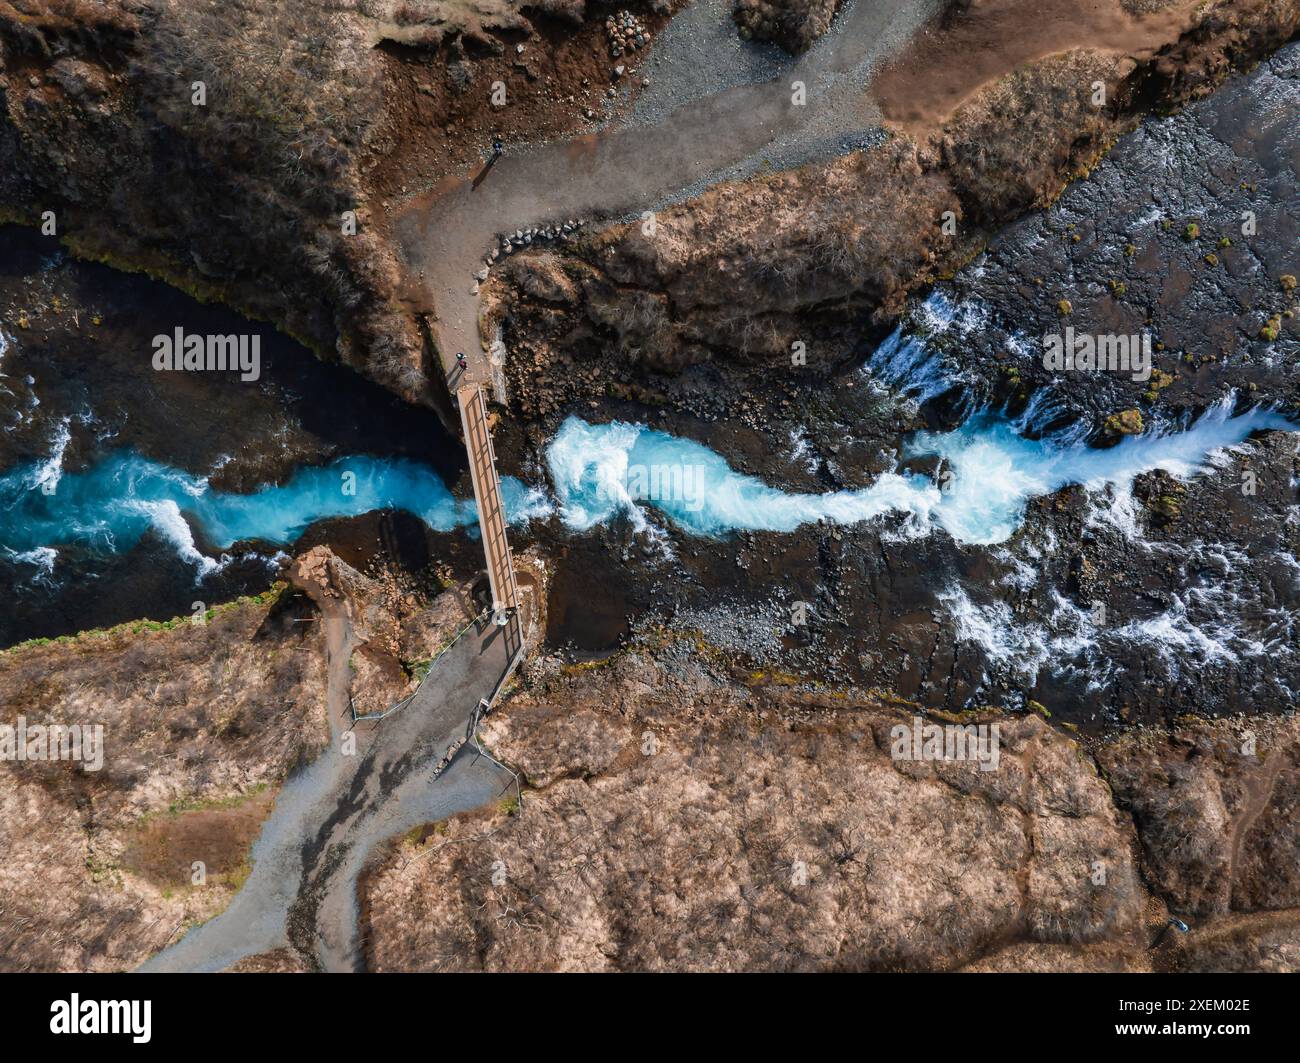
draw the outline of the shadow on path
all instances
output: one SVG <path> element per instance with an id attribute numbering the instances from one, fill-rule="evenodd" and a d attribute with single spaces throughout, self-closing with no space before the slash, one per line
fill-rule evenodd
<path id="1" fill-rule="evenodd" d="M 485 805 L 503 796 L 514 781 L 512 775 L 465 745 L 435 781 L 433 770 L 453 742 L 464 735 L 481 698 L 491 698 L 509 671 L 512 650 L 503 628 L 484 622 L 439 659 L 440 682 L 426 685 L 409 705 L 380 723 L 355 725 L 356 752 L 349 756 L 340 752 L 350 719 L 346 696 L 346 668 L 352 640 L 344 616 L 327 616 L 333 743 L 318 759 L 287 782 L 253 850 L 254 869 L 228 909 L 143 965 L 145 971 L 218 971 L 247 956 L 290 945 L 327 971 L 359 970 L 357 878 L 377 845 L 415 827 Z"/>

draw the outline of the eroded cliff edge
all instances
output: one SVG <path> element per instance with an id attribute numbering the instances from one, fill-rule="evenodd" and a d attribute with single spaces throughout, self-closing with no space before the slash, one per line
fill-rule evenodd
<path id="1" fill-rule="evenodd" d="M 447 176 L 477 169 L 496 135 L 511 140 L 569 136 L 617 115 L 637 89 L 615 94 L 603 10 L 583 4 L 489 4 L 451 11 L 438 3 L 230 4 L 205 9 L 171 0 L 9 0 L 0 7 L 0 196 L 5 216 L 35 224 L 53 210 L 58 234 L 77 253 L 152 272 L 187 290 L 264 319 L 416 401 L 428 401 L 431 362 L 419 318 L 438 309 L 417 277 L 405 276 L 389 221 L 404 203 Z M 923 60 L 936 87 L 918 119 L 915 81 L 886 70 L 872 90 L 891 136 L 884 146 L 715 189 L 663 212 L 659 239 L 649 247 L 634 226 L 600 232 L 562 262 L 601 357 L 620 375 L 631 361 L 670 371 L 706 358 L 739 368 L 786 350 L 792 333 L 815 336 L 816 363 L 834 365 L 899 311 L 904 296 L 968 259 L 1000 224 L 1050 199 L 1139 115 L 1196 97 L 1294 36 L 1300 16 L 1295 0 L 1115 5 L 1106 29 L 1138 27 L 1137 48 L 1046 38 L 1028 58 L 1003 42 L 970 77 L 944 77 L 945 66 L 960 70 L 970 34 L 994 34 L 1016 7 L 1003 1 L 962 5 L 925 36 Z M 510 274 L 511 345 L 521 366 L 543 337 L 557 334 L 546 263 L 534 263 L 541 281 Z M 580 381 L 522 392 L 520 413 L 576 398 Z M 674 8 L 662 3 L 637 9 L 647 32 L 661 28 Z M 494 111 L 488 90 L 496 78 L 512 88 L 507 106 Z M 956 237 L 941 231 L 945 210 L 960 223 Z M 1092 102 L 1097 81 L 1107 86 L 1104 105 Z"/>
<path id="2" fill-rule="evenodd" d="M 898 758 L 893 728 L 911 729 L 921 709 L 897 698 L 761 670 L 701 637 L 664 631 L 598 663 L 572 665 L 561 655 L 539 655 L 482 729 L 481 740 L 523 772 L 523 797 L 414 830 L 378 853 L 358 892 L 370 969 L 703 969 L 1296 970 L 1300 965 L 1295 807 L 1300 793 L 1300 737 L 1295 718 L 1197 720 L 1086 739 L 1035 714 L 929 714 L 925 723 L 999 726 L 997 766 Z M 247 850 L 285 773 L 325 750 L 326 653 L 318 604 L 289 592 L 217 612 L 205 626 L 189 622 L 30 647 L 0 656 L 0 696 L 34 723 L 93 715 L 108 726 L 104 770 L 86 773 L 78 764 L 0 764 L 7 812 L 0 965 L 11 971 L 132 968 L 184 929 L 222 909 L 247 871 Z M 411 682 L 402 660 L 463 611 L 456 592 L 425 600 L 385 580 L 359 576 L 319 547 L 299 562 L 304 573 L 327 565 L 346 574 L 338 602 L 364 635 L 350 677 L 353 690 L 396 696 Z M 309 967 L 288 945 L 244 961 L 240 969 Z M 207 883 L 189 881 L 194 859 L 208 863 Z M 1167 930 L 1171 915 L 1192 925 L 1190 935 Z"/>

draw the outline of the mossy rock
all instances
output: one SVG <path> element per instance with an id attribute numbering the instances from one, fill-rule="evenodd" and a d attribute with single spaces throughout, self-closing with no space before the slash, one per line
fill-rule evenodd
<path id="1" fill-rule="evenodd" d="M 1123 436 L 1140 434 L 1143 430 L 1144 424 L 1141 412 L 1135 407 L 1107 416 L 1104 425 L 1105 430 L 1112 435 Z"/>
<path id="2" fill-rule="evenodd" d="M 1177 520 L 1181 515 L 1182 498 L 1168 494 L 1164 494 L 1151 499 L 1147 504 L 1149 509 L 1167 523 Z"/>

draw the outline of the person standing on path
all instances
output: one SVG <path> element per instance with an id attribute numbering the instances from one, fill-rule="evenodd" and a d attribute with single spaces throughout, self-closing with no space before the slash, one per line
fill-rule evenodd
<path id="1" fill-rule="evenodd" d="M 490 158 L 471 182 L 472 189 L 476 189 L 480 185 L 496 162 L 501 158 L 504 153 L 504 143 L 499 139 L 494 139 L 492 143 L 492 152 Z"/>

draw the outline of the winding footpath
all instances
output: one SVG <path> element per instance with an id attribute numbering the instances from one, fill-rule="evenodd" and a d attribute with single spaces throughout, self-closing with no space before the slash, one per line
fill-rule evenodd
<path id="1" fill-rule="evenodd" d="M 618 218 L 688 197 L 712 182 L 754 170 L 761 155 L 796 160 L 854 150 L 878 129 L 879 116 L 866 95 L 873 67 L 903 45 L 942 6 L 935 0 L 851 0 L 819 43 L 798 59 L 779 60 L 769 53 L 769 79 L 730 85 L 704 98 L 688 98 L 656 122 L 651 120 L 666 107 L 662 94 L 642 103 L 623 125 L 595 134 L 515 150 L 498 160 L 479 184 L 474 173 L 443 182 L 427 195 L 413 199 L 394 223 L 407 268 L 423 278 L 436 343 L 448 376 L 455 374 L 457 353 L 465 353 L 470 368 L 456 380 L 491 387 L 496 382 L 487 352 L 491 339 L 479 336 L 476 274 L 502 234 L 592 216 Z M 682 74 L 694 54 L 689 9 L 658 38 L 653 55 L 640 69 L 658 86 L 658 69 Z M 719 5 L 706 2 L 699 7 L 704 16 L 731 19 Z M 795 82 L 802 83 L 804 103 L 795 103 Z"/>
<path id="2" fill-rule="evenodd" d="M 352 724 L 348 696 L 353 635 L 342 604 L 325 600 L 330 748 L 285 785 L 252 851 L 253 871 L 224 913 L 195 929 L 144 965 L 142 971 L 220 971 L 247 957 L 291 946 L 329 972 L 361 970 L 356 882 L 376 846 L 409 830 L 500 799 L 514 786 L 513 775 L 464 746 L 435 780 L 435 767 L 452 744 L 465 736 L 480 697 L 491 693 L 508 672 L 518 645 L 509 641 L 508 630 L 487 621 L 461 639 L 438 660 L 438 683 L 427 683 L 407 706 L 381 722 Z M 352 728 L 357 747 L 351 756 L 341 752 L 343 735 Z"/>
<path id="3" fill-rule="evenodd" d="M 520 149 L 499 160 L 476 188 L 473 174 L 452 180 L 410 203 L 396 223 L 407 266 L 423 277 L 437 347 L 456 390 L 499 384 L 479 336 L 476 274 L 501 234 L 576 217 L 616 217 L 683 199 L 715 181 L 754 170 L 761 154 L 789 162 L 853 150 L 879 123 L 865 93 L 873 65 L 896 50 L 941 6 L 937 0 L 849 0 L 828 34 L 800 60 L 778 56 L 774 49 L 745 49 L 747 61 L 722 71 L 702 68 L 701 43 L 732 42 L 735 30 L 724 0 L 698 0 L 668 26 L 640 67 L 653 83 L 624 124 L 602 133 Z M 465 735 L 480 697 L 495 690 L 512 665 L 518 642 L 490 622 L 439 661 L 444 674 L 401 711 L 378 723 L 357 725 L 356 755 L 339 754 L 341 736 L 349 726 L 347 665 L 354 639 L 344 611 L 326 610 L 332 748 L 285 784 L 252 852 L 253 872 L 225 912 L 189 933 L 144 965 L 144 971 L 218 971 L 254 955 L 291 946 L 325 970 L 348 971 L 363 967 L 358 931 L 357 880 L 377 845 L 415 827 L 498 800 L 514 782 L 511 774 L 465 746 L 435 780 L 434 768 L 450 744 Z M 806 105 L 793 102 L 796 81 L 804 83 Z M 465 353 L 469 367 L 458 372 L 456 353 Z"/>

